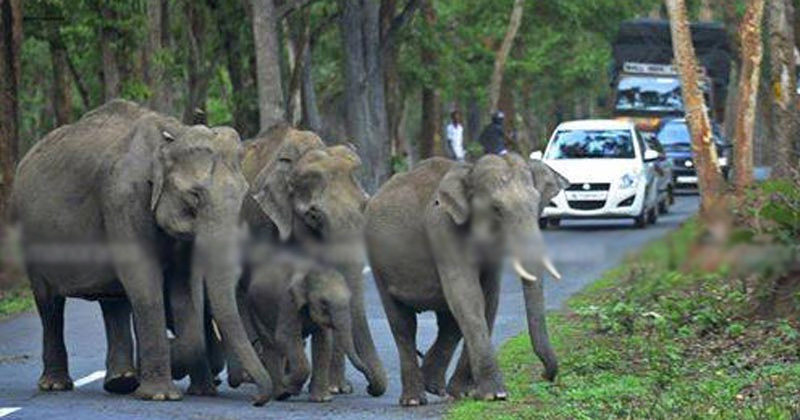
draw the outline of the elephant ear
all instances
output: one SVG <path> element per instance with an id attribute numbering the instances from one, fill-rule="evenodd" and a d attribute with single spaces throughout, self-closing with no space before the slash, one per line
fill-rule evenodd
<path id="1" fill-rule="evenodd" d="M 311 150 L 324 148 L 324 143 L 313 133 L 291 129 L 285 132 L 283 142 L 276 153 L 276 157 L 258 174 L 253 185 L 257 188 L 253 197 L 261 209 L 272 221 L 278 229 L 281 241 L 285 241 L 291 238 L 294 215 L 292 204 L 292 194 L 291 177 L 293 168 L 303 155 Z"/>
<path id="2" fill-rule="evenodd" d="M 164 185 L 164 173 L 167 167 L 170 165 L 169 156 L 166 150 L 169 144 L 175 141 L 175 134 L 167 130 L 162 130 L 153 124 L 141 124 L 136 127 L 134 136 L 150 136 L 158 138 L 158 143 L 154 149 L 154 155 L 151 162 L 150 180 L 151 182 L 151 194 L 150 205 L 151 211 L 155 211 L 162 194 Z"/>
<path id="3" fill-rule="evenodd" d="M 545 163 L 539 160 L 534 160 L 529 163 L 535 188 L 538 190 L 541 196 L 541 206 L 544 207 L 557 195 L 563 190 L 569 186 L 569 181 L 563 176 L 554 170 Z"/>
<path id="4" fill-rule="evenodd" d="M 450 169 L 441 181 L 438 188 L 436 196 L 436 205 L 441 207 L 451 218 L 458 225 L 463 225 L 469 218 L 469 196 L 467 180 L 471 167 L 466 164 L 459 164 Z"/>

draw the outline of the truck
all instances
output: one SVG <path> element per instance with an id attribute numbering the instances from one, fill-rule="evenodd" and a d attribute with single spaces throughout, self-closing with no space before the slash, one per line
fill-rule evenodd
<path id="1" fill-rule="evenodd" d="M 668 20 L 648 19 L 637 19 L 623 22 L 613 43 L 613 58 L 611 80 L 613 94 L 612 112 L 615 118 L 633 121 L 644 135 L 653 135 L 665 120 L 684 117 L 684 108 L 679 74 L 673 64 L 674 55 L 672 47 L 670 26 Z M 722 24 L 711 22 L 698 22 L 690 25 L 694 47 L 698 59 L 701 85 L 712 122 L 721 123 L 724 119 L 731 60 L 731 49 L 726 30 Z"/>

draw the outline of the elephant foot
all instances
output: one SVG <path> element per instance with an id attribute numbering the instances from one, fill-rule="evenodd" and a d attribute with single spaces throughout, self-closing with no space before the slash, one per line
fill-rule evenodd
<path id="1" fill-rule="evenodd" d="M 239 369 L 232 369 L 228 375 L 228 383 L 231 388 L 238 388 L 241 384 L 246 383 L 255 383 L 246 371 Z"/>
<path id="2" fill-rule="evenodd" d="M 66 372 L 60 373 L 44 373 L 40 378 L 37 385 L 40 391 L 68 391 L 73 389 L 73 384 L 72 380 Z"/>
<path id="3" fill-rule="evenodd" d="M 160 401 L 176 401 L 182 399 L 182 392 L 170 381 L 163 382 L 141 383 L 135 392 L 136 397 L 143 400 Z"/>
<path id="4" fill-rule="evenodd" d="M 478 385 L 473 396 L 477 399 L 485 401 L 490 401 L 507 400 L 507 392 L 501 381 L 496 380 L 492 381 L 486 381 Z"/>
<path id="5" fill-rule="evenodd" d="M 447 395 L 447 391 L 443 375 L 442 377 L 433 379 L 426 377 L 424 381 L 425 382 L 424 386 L 426 391 L 431 394 L 443 397 Z"/>
<path id="6" fill-rule="evenodd" d="M 427 399 L 423 392 L 416 395 L 407 395 L 404 393 L 399 400 L 399 404 L 404 407 L 413 407 L 425 405 L 428 403 Z"/>
<path id="7" fill-rule="evenodd" d="M 199 396 L 215 396 L 219 394 L 213 382 L 209 383 L 201 383 L 191 382 L 186 392 L 188 395 Z"/>
<path id="8" fill-rule="evenodd" d="M 353 393 L 353 387 L 349 380 L 343 379 L 345 380 L 338 381 L 338 383 L 334 383 L 329 386 L 329 391 L 333 394 L 349 394 Z M 371 392 L 370 395 L 374 395 Z"/>
<path id="9" fill-rule="evenodd" d="M 132 369 L 119 372 L 108 372 L 105 378 L 103 387 L 106 392 L 117 394 L 129 394 L 135 391 L 139 385 L 135 370 Z"/>
<path id="10" fill-rule="evenodd" d="M 313 392 L 312 392 L 309 398 L 311 402 L 320 403 L 324 403 L 331 402 L 333 398 L 331 394 L 330 393 L 322 392 L 317 393 Z"/>
<path id="11" fill-rule="evenodd" d="M 366 390 L 369 395 L 373 397 L 378 397 L 382 396 L 385 392 L 387 388 L 383 385 L 379 385 L 371 383 L 367 386 Z"/>
<path id="12" fill-rule="evenodd" d="M 465 398 L 473 394 L 475 389 L 475 385 L 471 380 L 457 378 L 453 377 L 445 390 L 451 396 L 456 399 L 460 399 Z"/>

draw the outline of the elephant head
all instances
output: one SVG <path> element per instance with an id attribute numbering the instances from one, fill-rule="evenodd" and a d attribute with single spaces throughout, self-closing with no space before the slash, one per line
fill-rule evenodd
<path id="1" fill-rule="evenodd" d="M 301 314 L 307 314 L 313 324 L 321 328 L 330 329 L 333 333 L 334 341 L 348 358 L 356 369 L 363 373 L 370 384 L 374 384 L 379 378 L 374 378 L 373 373 L 357 354 L 353 336 L 353 329 L 350 306 L 351 293 L 344 277 L 337 270 L 315 267 L 314 268 L 294 270 L 286 298 L 292 303 L 281 307 L 294 309 L 282 311 L 278 318 L 276 332 L 278 340 L 291 334 L 298 335 L 301 331 L 288 331 L 287 326 L 302 325 L 299 321 L 288 322 L 280 317 L 297 317 Z"/>
<path id="2" fill-rule="evenodd" d="M 368 197 L 355 176 L 362 162 L 351 148 L 344 145 L 325 147 L 316 135 L 310 132 L 290 131 L 274 157 L 256 177 L 251 191 L 260 208 L 276 226 L 281 240 L 286 241 L 291 239 L 299 243 L 312 255 L 319 254 L 333 262 L 344 261 L 363 261 L 362 234 L 365 221 L 362 213 Z"/>
<path id="3" fill-rule="evenodd" d="M 151 165 L 151 208 L 158 226 L 169 235 L 177 239 L 193 241 L 191 294 L 194 331 L 201 335 L 190 340 L 199 346 L 198 351 L 204 351 L 203 319 L 205 294 L 210 304 L 212 313 L 226 342 L 261 388 L 257 402 L 264 402 L 271 393 L 271 382 L 246 336 L 236 305 L 234 292 L 241 270 L 240 211 L 248 186 L 241 169 L 242 150 L 238 134 L 229 127 L 211 128 L 200 125 L 188 127 L 175 124 L 170 127 L 161 126 Z"/>
<path id="4" fill-rule="evenodd" d="M 446 212 L 454 224 L 465 233 L 468 247 L 481 259 L 497 260 L 504 255 L 510 254 L 515 270 L 523 280 L 529 323 L 529 330 L 537 352 L 545 363 L 548 377 L 552 380 L 557 369 L 556 362 L 549 345 L 544 320 L 544 304 L 541 287 L 542 272 L 546 270 L 557 278 L 561 278 L 546 255 L 542 236 L 538 224 L 541 211 L 560 191 L 568 186 L 567 180 L 540 161 L 526 163 L 519 155 L 509 154 L 504 156 L 486 155 L 473 164 L 461 164 L 450 169 L 439 184 L 435 204 Z"/>

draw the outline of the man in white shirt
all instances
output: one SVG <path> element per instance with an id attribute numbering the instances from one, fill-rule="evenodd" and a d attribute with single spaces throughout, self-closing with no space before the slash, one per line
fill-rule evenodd
<path id="1" fill-rule="evenodd" d="M 451 113 L 451 121 L 446 128 L 446 134 L 448 145 L 455 159 L 459 161 L 464 161 L 465 155 L 465 151 L 463 141 L 463 127 L 461 120 L 460 112 L 456 110 Z"/>

